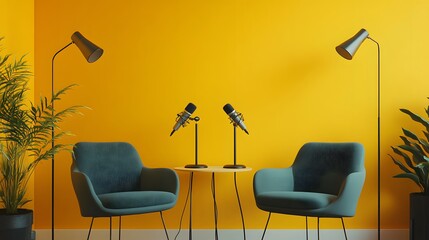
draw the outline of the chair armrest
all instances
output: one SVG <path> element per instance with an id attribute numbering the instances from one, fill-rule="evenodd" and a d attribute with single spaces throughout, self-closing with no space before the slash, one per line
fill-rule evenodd
<path id="1" fill-rule="evenodd" d="M 179 179 L 177 174 L 174 170 L 167 168 L 146 168 L 144 167 L 141 172 L 140 183 L 140 189 L 144 191 L 165 191 L 170 192 L 178 196 L 179 186 Z"/>
<path id="2" fill-rule="evenodd" d="M 72 184 L 79 203 L 81 214 L 84 217 L 99 217 L 108 216 L 104 210 L 105 209 L 94 190 L 90 180 L 87 175 L 81 172 L 73 165 L 72 166 L 71 176 L 72 180 Z"/>
<path id="3" fill-rule="evenodd" d="M 355 215 L 356 210 L 358 201 L 364 184 L 366 172 L 362 171 L 360 172 L 355 172 L 348 175 L 344 181 L 343 186 L 338 196 L 337 200 L 330 205 L 326 211 L 333 215 L 337 215 L 343 217 L 351 217 Z"/>
<path id="4" fill-rule="evenodd" d="M 259 170 L 255 173 L 253 181 L 254 194 L 256 196 L 261 193 L 265 192 L 276 191 L 293 191 L 294 187 L 293 173 L 291 167 L 287 168 L 268 168 Z"/>

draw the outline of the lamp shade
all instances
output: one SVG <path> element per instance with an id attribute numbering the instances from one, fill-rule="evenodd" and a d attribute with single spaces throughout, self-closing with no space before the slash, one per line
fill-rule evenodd
<path id="1" fill-rule="evenodd" d="M 369 34 L 365 29 L 361 29 L 358 33 L 354 35 L 354 36 L 343 43 L 336 47 L 336 51 L 343 57 L 348 60 L 351 60 L 359 47 L 362 43 L 369 35 Z"/>
<path id="2" fill-rule="evenodd" d="M 76 32 L 72 34 L 71 38 L 74 44 L 79 48 L 86 60 L 90 63 L 94 62 L 99 59 L 102 55 L 103 53 L 103 49 L 102 49 L 84 37 L 80 32 L 76 31 Z"/>

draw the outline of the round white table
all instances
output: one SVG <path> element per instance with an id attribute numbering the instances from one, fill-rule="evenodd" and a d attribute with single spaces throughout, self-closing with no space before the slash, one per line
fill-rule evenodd
<path id="1" fill-rule="evenodd" d="M 218 240 L 217 215 L 216 191 L 215 190 L 215 173 L 234 173 L 234 183 L 236 192 L 237 200 L 239 205 L 242 222 L 243 236 L 246 240 L 246 235 L 244 218 L 239 195 L 236 178 L 236 173 L 243 172 L 251 171 L 253 169 L 248 167 L 242 168 L 225 168 L 221 166 L 209 166 L 205 168 L 195 168 L 177 167 L 173 168 L 178 171 L 188 172 L 190 173 L 189 192 L 189 211 L 190 215 L 189 224 L 189 240 L 192 240 L 192 195 L 193 175 L 195 172 L 210 173 L 212 174 L 212 190 L 214 207 L 215 235 L 215 240 Z M 185 201 L 185 209 L 187 203 Z"/>

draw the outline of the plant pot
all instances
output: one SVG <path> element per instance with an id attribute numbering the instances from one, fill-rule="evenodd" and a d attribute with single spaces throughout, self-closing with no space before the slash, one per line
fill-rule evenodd
<path id="1" fill-rule="evenodd" d="M 410 193 L 410 229 L 409 233 L 410 240 L 429 240 L 429 196 L 424 195 L 421 193 Z"/>
<path id="2" fill-rule="evenodd" d="M 11 215 L 6 213 L 5 209 L 0 209 L 0 239 L 9 240 L 32 240 L 32 232 L 33 214 L 33 210 L 23 209 L 19 209 L 17 214 Z"/>

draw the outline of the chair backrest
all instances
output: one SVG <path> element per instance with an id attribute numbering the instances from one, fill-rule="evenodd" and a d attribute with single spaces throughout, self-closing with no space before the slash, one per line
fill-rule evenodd
<path id="1" fill-rule="evenodd" d="M 336 195 L 340 192 L 344 180 L 349 173 L 364 171 L 364 147 L 359 143 L 313 143 L 315 142 L 303 145 L 296 157 L 295 161 L 292 166 L 294 178 L 294 191 L 317 192 Z"/>
<path id="2" fill-rule="evenodd" d="M 138 190 L 140 186 L 140 176 L 143 165 L 138 153 L 131 144 L 123 142 L 81 142 L 76 144 L 74 148 L 73 161 L 74 168 L 88 176 L 97 195 L 98 194 Z"/>

